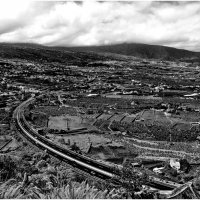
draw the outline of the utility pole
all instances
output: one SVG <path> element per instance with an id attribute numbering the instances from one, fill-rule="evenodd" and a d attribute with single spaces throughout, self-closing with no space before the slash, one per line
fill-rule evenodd
<path id="1" fill-rule="evenodd" d="M 70 119 L 66 118 L 65 117 L 66 122 L 65 126 L 67 127 L 67 130 L 69 130 L 69 125 L 68 120 Z"/>
<path id="2" fill-rule="evenodd" d="M 69 126 L 68 119 L 67 120 L 67 128 L 69 131 Z"/>
<path id="3" fill-rule="evenodd" d="M 171 132 L 169 136 L 170 142 L 171 144 Z"/>

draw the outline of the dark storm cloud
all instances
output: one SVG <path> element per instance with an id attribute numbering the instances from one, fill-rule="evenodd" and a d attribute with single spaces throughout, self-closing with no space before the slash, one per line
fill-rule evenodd
<path id="1" fill-rule="evenodd" d="M 188 2 L 166 1 L 146 2 L 142 1 L 130 2 L 132 1 L 123 2 L 81 1 L 40 2 L 20 1 L 16 3 L 10 3 L 6 0 L 0 0 L 0 41 L 34 42 L 49 45 L 62 45 L 66 46 L 79 45 L 92 45 L 109 44 L 123 42 L 136 42 L 174 46 L 178 48 L 185 48 L 191 50 L 199 50 L 200 32 L 200 2 Z"/>

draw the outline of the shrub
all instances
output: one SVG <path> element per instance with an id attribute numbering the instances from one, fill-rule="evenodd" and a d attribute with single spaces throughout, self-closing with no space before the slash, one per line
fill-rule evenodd
<path id="1" fill-rule="evenodd" d="M 5 181 L 15 176 L 16 172 L 17 165 L 16 161 L 14 161 L 10 156 L 6 156 L 2 155 L 4 156 L 0 156 L 0 167 L 1 171 L 0 176 L 0 181 Z"/>

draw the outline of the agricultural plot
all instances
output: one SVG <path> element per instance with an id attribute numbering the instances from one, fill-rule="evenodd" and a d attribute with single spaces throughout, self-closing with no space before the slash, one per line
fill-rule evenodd
<path id="1" fill-rule="evenodd" d="M 199 120 L 199 116 L 200 116 L 199 112 L 180 112 L 180 115 L 183 120 L 190 122 L 198 122 Z"/>
<path id="2" fill-rule="evenodd" d="M 102 160 L 117 164 L 122 164 L 125 157 L 128 157 L 133 159 L 135 155 L 132 152 L 132 154 L 129 152 L 127 150 L 124 146 L 119 144 L 115 146 L 114 144 L 114 146 L 111 144 L 107 144 L 109 145 L 92 146 L 90 149 L 90 153 L 89 151 L 90 156 L 98 160 Z"/>
<path id="3" fill-rule="evenodd" d="M 172 125 L 178 123 L 188 123 L 186 122 L 178 116 L 175 117 L 175 116 L 165 112 L 156 110 L 145 110 L 137 114 L 137 119 L 140 120 L 142 119 L 144 122 L 145 123 L 150 124 L 154 124 L 166 126 Z"/>
<path id="4" fill-rule="evenodd" d="M 76 116 L 77 114 L 77 113 L 76 109 L 72 107 L 67 107 L 63 106 L 59 108 L 59 111 L 63 113 L 64 114 L 68 114 L 72 116 Z"/>
<path id="5" fill-rule="evenodd" d="M 66 115 L 64 116 L 59 116 L 53 117 L 51 116 L 49 117 L 48 128 L 52 129 L 56 129 L 61 130 L 61 129 L 66 130 L 70 129 L 70 130 L 74 129 L 83 128 L 88 128 L 82 124 L 82 122 L 81 118 L 77 116 L 72 116 Z"/>
<path id="6" fill-rule="evenodd" d="M 174 130 L 175 128 L 181 130 L 190 130 L 190 127 L 191 129 L 190 123 L 184 123 L 176 122 L 178 123 L 174 123 L 173 126 Z"/>
<path id="7" fill-rule="evenodd" d="M 101 119 L 105 120 L 109 119 L 112 115 L 108 114 L 103 114 L 99 116 L 98 119 L 98 120 Z"/>
<path id="8" fill-rule="evenodd" d="M 137 115 L 131 114 L 133 115 L 126 116 L 122 121 L 122 122 L 131 123 L 135 120 L 136 116 Z"/>
<path id="9" fill-rule="evenodd" d="M 6 141 L 2 139 L 0 139 L 0 149 L 5 145 Z"/>
<path id="10" fill-rule="evenodd" d="M 110 119 L 110 121 L 121 121 L 121 120 L 124 116 L 124 114 L 117 114 L 113 115 Z"/>
<path id="11" fill-rule="evenodd" d="M 84 108 L 78 108 L 80 112 L 85 113 L 86 113 L 87 110 Z"/>
<path id="12" fill-rule="evenodd" d="M 89 119 L 94 119 L 100 114 L 91 114 L 87 115 L 84 115 L 84 118 Z"/>
<path id="13" fill-rule="evenodd" d="M 5 109 L 0 109 L 0 124 L 4 124 L 9 123 L 10 120 L 9 113 L 4 110 Z"/>
<path id="14" fill-rule="evenodd" d="M 70 145 L 73 145 L 75 143 L 83 152 L 87 152 L 87 151 L 91 143 L 93 146 L 106 145 L 113 142 L 109 139 L 102 136 L 104 135 L 85 134 L 79 134 L 77 135 L 73 135 L 67 136 L 67 135 L 62 137 L 64 139 L 65 143 L 69 143 L 70 141 Z M 57 139 L 58 141 L 61 137 L 57 137 Z"/>
<path id="15" fill-rule="evenodd" d="M 41 106 L 43 107 L 38 107 L 33 110 L 37 112 L 41 112 L 45 113 L 50 116 L 58 116 L 62 115 L 67 114 L 74 116 L 78 115 L 77 114 L 77 113 L 76 109 L 72 107 L 68 107 L 62 106 L 63 107 L 55 106 Z"/>
<path id="16" fill-rule="evenodd" d="M 191 152 L 191 153 L 178 152 L 178 151 L 182 151 L 186 150 L 184 148 L 176 149 L 175 151 L 169 148 L 170 147 L 166 148 L 158 146 L 155 148 L 151 148 L 151 145 L 147 145 L 141 146 L 141 144 L 135 144 L 131 142 L 127 142 L 126 145 L 131 151 L 139 154 L 140 156 L 145 157 L 150 157 L 155 156 L 153 157 L 171 158 L 183 158 L 184 155 L 186 159 L 191 162 L 195 162 L 199 163 L 200 159 L 199 158 L 199 153 L 194 152 L 196 153 Z"/>
<path id="17" fill-rule="evenodd" d="M 41 106 L 36 108 L 32 111 L 39 112 L 43 112 L 47 114 L 48 115 L 50 115 L 55 116 L 59 114 L 58 112 L 59 106 Z"/>
<path id="18" fill-rule="evenodd" d="M 58 143 L 62 140 L 62 144 L 66 144 L 69 148 L 69 145 L 73 145 L 75 143 L 83 153 L 86 153 L 93 158 L 99 160 L 97 159 L 108 160 L 114 160 L 117 162 L 121 161 L 122 162 L 124 157 L 128 156 L 129 157 L 133 156 L 133 153 L 130 153 L 124 146 L 121 142 L 115 142 L 108 138 L 104 137 L 104 135 L 88 134 L 80 134 L 76 135 L 72 135 L 68 136 L 69 135 L 61 136 L 63 137 L 58 136 L 54 138 L 54 142 Z"/>

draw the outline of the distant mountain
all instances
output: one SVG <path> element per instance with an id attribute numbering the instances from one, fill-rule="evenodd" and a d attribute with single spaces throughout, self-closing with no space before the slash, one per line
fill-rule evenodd
<path id="1" fill-rule="evenodd" d="M 58 62 L 63 63 L 84 65 L 85 62 L 93 61 L 102 59 L 103 60 L 109 58 L 113 55 L 116 59 L 120 59 L 119 55 L 123 55 L 127 56 L 131 56 L 143 58 L 157 59 L 170 60 L 174 60 L 179 59 L 191 61 L 191 60 L 195 61 L 200 62 L 200 52 L 195 52 L 163 46 L 142 44 L 133 43 L 127 44 L 127 43 L 111 45 L 99 46 L 93 46 L 71 47 L 50 47 L 42 45 L 29 43 L 0 43 L 0 58 L 14 58 L 30 60 L 42 62 Z"/>
<path id="2" fill-rule="evenodd" d="M 73 53 L 64 54 L 64 55 L 61 53 L 62 51 L 51 49 L 47 47 L 40 45 L 36 44 L 24 43 L 0 43 L 0 58 L 5 58 L 9 59 L 13 58 L 29 60 L 40 61 L 59 62 L 65 59 L 72 60 L 74 59 L 73 54 Z"/>
<path id="3" fill-rule="evenodd" d="M 175 59 L 190 58 L 188 59 L 195 58 L 200 58 L 200 53 L 198 52 L 194 52 L 186 50 L 173 48 L 172 47 L 168 47 L 156 45 L 151 45 L 135 43 L 125 43 L 121 44 L 110 45 L 98 46 L 90 46 L 70 47 L 63 47 L 63 48 L 74 51 L 81 51 L 106 52 L 131 56 L 134 56 L 144 58 L 163 59 L 167 59 L 172 60 L 170 59 Z"/>
<path id="4" fill-rule="evenodd" d="M 98 60 L 104 60 L 107 58 L 106 57 L 102 55 L 98 55 L 97 53 L 87 53 L 89 52 L 83 53 L 75 52 L 61 48 L 59 49 L 60 48 L 49 47 L 37 44 L 27 43 L 0 43 L 0 58 L 9 59 L 20 59 L 30 61 L 34 61 L 40 63 L 53 63 L 53 62 L 65 64 L 70 65 L 76 65 L 83 66 L 89 62 L 95 61 Z"/>

